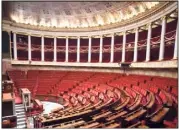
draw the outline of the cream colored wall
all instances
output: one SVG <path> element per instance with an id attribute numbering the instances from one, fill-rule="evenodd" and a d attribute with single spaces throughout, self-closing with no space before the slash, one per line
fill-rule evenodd
<path id="1" fill-rule="evenodd" d="M 6 59 L 3 59 L 2 62 L 2 71 L 3 75 L 6 71 L 7 70 L 17 69 L 24 70 L 58 70 L 65 71 L 63 70 L 70 71 L 82 71 L 99 72 L 104 72 L 119 73 L 123 73 L 123 71 L 120 67 L 118 68 L 103 68 L 81 67 L 69 67 L 49 66 L 40 66 L 22 65 L 11 65 L 11 61 Z M 176 68 L 160 68 L 162 69 L 156 68 L 130 68 L 130 69 L 126 71 L 126 73 L 131 74 L 143 75 L 158 76 L 174 78 L 178 78 L 178 69 Z"/>
<path id="2" fill-rule="evenodd" d="M 71 62 L 52 62 L 44 61 L 46 62 L 38 61 L 30 61 L 11 60 L 11 64 L 16 65 L 22 65 L 39 66 L 59 66 L 57 67 L 61 66 L 61 67 L 65 66 L 68 67 L 66 66 L 73 67 L 95 67 L 99 68 L 101 67 L 105 68 L 103 67 L 110 68 L 119 68 L 120 64 L 116 63 L 91 63 L 85 62 L 87 63 Z M 165 61 L 160 61 L 144 62 L 132 62 L 130 66 L 132 68 L 175 68 L 179 67 L 177 65 L 177 60 L 169 60 Z"/>

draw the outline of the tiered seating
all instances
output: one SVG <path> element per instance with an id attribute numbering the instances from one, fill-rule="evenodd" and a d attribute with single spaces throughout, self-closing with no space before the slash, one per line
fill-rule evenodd
<path id="1" fill-rule="evenodd" d="M 27 73 L 27 78 L 30 79 L 36 79 L 38 77 L 39 73 L 39 71 L 33 70 L 29 70 Z"/>
<path id="2" fill-rule="evenodd" d="M 53 89 L 50 88 L 53 88 L 59 81 L 60 83 L 61 78 L 67 73 L 65 72 L 57 73 L 54 71 L 49 71 L 51 72 L 45 71 L 39 71 L 38 80 L 38 84 L 37 93 L 39 94 L 43 94 L 41 95 L 45 94 L 49 94 L 52 93 Z M 42 86 L 44 87 L 41 87 Z"/>
<path id="3" fill-rule="evenodd" d="M 25 72 L 26 71 L 16 70 L 12 70 L 7 72 L 10 78 L 14 81 L 17 79 L 24 79 L 26 77 Z"/>
<path id="4" fill-rule="evenodd" d="M 15 85 L 19 87 L 17 88 L 28 88 L 32 93 L 33 91 L 33 89 L 36 84 L 36 79 L 18 79 L 17 81 L 16 79 Z"/>
<path id="5" fill-rule="evenodd" d="M 124 76 L 120 74 L 104 73 L 82 72 L 49 71 L 27 71 L 27 74 L 23 71 L 10 71 L 9 74 L 10 78 L 12 78 L 18 88 L 25 87 L 29 88 L 33 92 L 35 88 L 37 95 L 60 95 L 64 99 L 64 103 L 65 109 L 58 109 L 53 111 L 49 114 L 40 116 L 43 126 L 47 127 L 49 125 L 54 128 L 123 128 L 130 127 L 128 128 L 157 127 L 159 126 L 164 127 L 174 126 L 172 125 L 177 123 L 175 123 L 177 112 L 177 90 L 176 79 L 164 78 L 160 77 L 140 76 L 134 75 Z M 142 123 L 146 121 L 146 124 Z"/>
<path id="6" fill-rule="evenodd" d="M 133 90 L 134 89 L 138 92 L 144 96 L 148 95 L 147 94 L 147 91 L 144 89 L 137 86 L 133 86 Z"/>

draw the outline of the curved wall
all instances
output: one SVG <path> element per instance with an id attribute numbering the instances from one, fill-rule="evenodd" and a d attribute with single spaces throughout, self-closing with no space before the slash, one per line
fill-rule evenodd
<path id="1" fill-rule="evenodd" d="M 125 72 L 119 67 L 119 64 L 117 68 L 102 68 L 80 67 L 67 67 L 63 66 L 59 67 L 51 66 L 40 66 L 22 65 L 12 65 L 10 60 L 4 59 L 2 61 L 2 74 L 5 74 L 7 70 L 17 70 L 15 69 L 24 70 L 58 70 L 75 71 L 84 71 L 101 72 L 117 73 L 121 73 Z M 170 68 L 166 67 L 166 68 L 131 68 L 127 70 L 127 73 L 130 74 L 143 75 L 158 76 L 174 78 L 178 78 L 178 69 L 176 68 Z M 155 67 L 155 65 L 153 66 Z"/>

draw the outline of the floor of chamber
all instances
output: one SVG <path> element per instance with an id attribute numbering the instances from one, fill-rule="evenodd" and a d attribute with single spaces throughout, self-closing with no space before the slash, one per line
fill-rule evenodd
<path id="1" fill-rule="evenodd" d="M 44 114 L 49 114 L 53 109 L 60 108 L 64 108 L 63 105 L 57 103 L 45 101 L 41 101 L 43 105 L 44 110 L 43 113 Z"/>

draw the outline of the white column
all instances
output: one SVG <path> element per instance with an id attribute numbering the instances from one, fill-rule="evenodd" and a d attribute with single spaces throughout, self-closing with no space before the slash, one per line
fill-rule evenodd
<path id="1" fill-rule="evenodd" d="M 28 60 L 31 61 L 31 37 L 32 36 L 28 35 Z"/>
<path id="2" fill-rule="evenodd" d="M 110 62 L 112 63 L 114 59 L 114 34 L 112 34 L 111 41 L 111 53 Z"/>
<path id="3" fill-rule="evenodd" d="M 57 39 L 58 38 L 54 37 L 54 62 L 58 61 L 57 60 Z"/>
<path id="4" fill-rule="evenodd" d="M 137 56 L 138 52 L 137 48 L 138 46 L 137 47 L 138 41 L 138 28 L 136 28 L 135 37 L 134 49 L 134 53 L 133 62 L 137 62 L 137 58 L 138 54 Z"/>
<path id="5" fill-rule="evenodd" d="M 147 38 L 147 42 L 146 55 L 146 61 L 150 61 L 150 46 L 151 38 L 152 28 L 152 24 L 150 22 L 148 25 L 148 31 Z"/>
<path id="6" fill-rule="evenodd" d="M 178 35 L 177 30 L 178 32 L 177 28 L 176 31 L 175 41 L 174 50 L 174 54 L 173 59 L 177 59 L 177 49 L 178 39 L 177 41 L 178 38 L 177 33 Z"/>
<path id="7" fill-rule="evenodd" d="M 126 32 L 123 32 L 123 42 L 122 55 L 122 62 L 125 62 L 125 51 L 126 39 Z"/>
<path id="8" fill-rule="evenodd" d="M 89 42 L 88 55 L 88 62 L 91 62 L 91 35 L 89 38 Z"/>
<path id="9" fill-rule="evenodd" d="M 78 37 L 77 42 L 77 62 L 80 62 L 80 37 Z"/>
<path id="10" fill-rule="evenodd" d="M 66 58 L 65 56 L 66 60 L 64 61 L 68 62 L 68 45 L 69 43 L 68 44 L 68 40 L 69 42 L 68 37 L 66 37 Z"/>
<path id="11" fill-rule="evenodd" d="M 9 42 L 10 44 L 9 45 L 10 55 L 11 61 L 12 59 L 12 45 L 11 32 L 8 31 L 9 38 Z"/>
<path id="12" fill-rule="evenodd" d="M 14 60 L 17 60 L 17 46 L 16 33 L 14 31 L 13 36 L 13 41 L 14 45 L 13 50 L 14 56 Z"/>
<path id="13" fill-rule="evenodd" d="M 163 60 L 164 59 L 164 55 L 165 43 L 165 39 L 166 25 L 166 17 L 165 15 L 162 19 L 162 26 L 161 35 L 160 46 L 159 59 L 159 60 Z"/>
<path id="14" fill-rule="evenodd" d="M 103 48 L 103 37 L 101 35 L 100 40 L 100 47 L 99 60 L 100 64 L 102 62 L 102 58 Z"/>
<path id="15" fill-rule="evenodd" d="M 41 39 L 41 61 L 44 61 L 44 36 L 42 36 Z"/>

